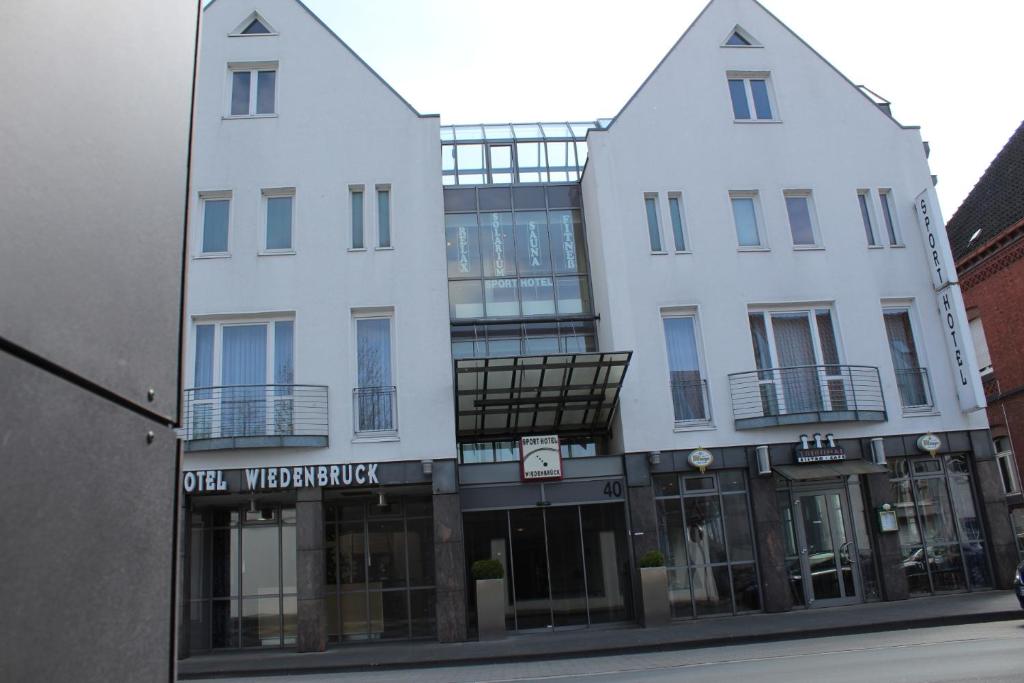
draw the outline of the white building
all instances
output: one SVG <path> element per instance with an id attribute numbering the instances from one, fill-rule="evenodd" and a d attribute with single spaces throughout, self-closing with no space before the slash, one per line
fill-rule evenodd
<path id="1" fill-rule="evenodd" d="M 930 263 L 946 264 L 946 242 L 927 247 L 915 207 L 923 198 L 941 226 L 920 131 L 897 123 L 883 103 L 850 82 L 754 0 L 713 0 L 614 119 L 583 123 L 449 126 L 418 114 L 298 1 L 215 0 L 205 11 L 197 98 L 192 249 L 189 276 L 185 503 L 191 511 L 187 637 L 192 649 L 296 644 L 318 650 L 328 641 L 406 637 L 464 640 L 476 622 L 466 570 L 476 559 L 498 559 L 507 575 L 506 625 L 516 630 L 587 625 L 636 617 L 636 558 L 651 549 L 665 554 L 674 617 L 780 610 L 1005 585 L 1013 544 L 976 385 L 962 382 L 950 340 L 964 317 L 955 280 L 932 279 Z M 560 436 L 559 454 L 521 462 L 521 436 Z M 896 511 L 897 533 L 880 532 L 876 507 Z"/>

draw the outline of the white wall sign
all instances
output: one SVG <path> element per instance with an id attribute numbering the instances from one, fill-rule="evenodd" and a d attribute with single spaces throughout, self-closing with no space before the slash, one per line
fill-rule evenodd
<path id="1" fill-rule="evenodd" d="M 986 403 L 978 369 L 976 365 L 976 357 L 961 291 L 959 285 L 954 283 L 937 292 L 936 296 L 949 359 L 951 364 L 959 402 L 962 412 L 969 412 L 986 407 Z"/>
<path id="2" fill-rule="evenodd" d="M 558 436 L 525 436 L 520 439 L 521 471 L 521 480 L 526 481 L 553 480 L 562 479 L 562 465 L 560 447 Z"/>
<path id="3" fill-rule="evenodd" d="M 937 198 L 933 188 L 928 188 L 915 197 L 915 212 L 924 238 L 925 248 L 934 289 L 938 291 L 949 284 L 958 282 L 953 256 L 939 208 Z"/>

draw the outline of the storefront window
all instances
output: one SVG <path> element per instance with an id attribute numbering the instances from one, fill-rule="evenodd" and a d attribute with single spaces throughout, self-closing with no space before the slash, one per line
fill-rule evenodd
<path id="1" fill-rule="evenodd" d="M 947 456 L 891 460 L 890 465 L 891 484 L 900 526 L 900 542 L 904 560 L 903 564 L 911 594 L 916 595 L 990 587 L 992 583 L 981 525 L 972 490 L 969 461 L 965 454 Z"/>
<path id="2" fill-rule="evenodd" d="M 211 649 L 289 645 L 295 643 L 297 618 L 296 593 L 295 515 L 293 507 L 261 506 L 257 510 L 220 508 L 198 511 L 192 515 L 190 539 L 190 635 L 192 648 L 198 651 Z"/>
<path id="3" fill-rule="evenodd" d="M 746 484 L 742 471 L 698 475 L 658 475 L 653 478 L 658 512 L 659 544 L 666 557 L 673 617 L 689 617 L 759 610 L 761 605 Z"/>
<path id="4" fill-rule="evenodd" d="M 435 594 L 432 505 L 428 496 L 385 496 L 386 505 L 381 506 L 378 499 L 361 498 L 325 503 L 325 572 L 328 637 L 333 640 L 406 639 L 433 636 L 435 628 L 434 606 Z"/>

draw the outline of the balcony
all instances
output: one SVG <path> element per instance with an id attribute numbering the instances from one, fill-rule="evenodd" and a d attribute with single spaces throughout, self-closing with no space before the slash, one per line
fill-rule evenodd
<path id="1" fill-rule="evenodd" d="M 887 417 L 878 368 L 869 366 L 835 365 L 807 365 L 801 366 L 772 368 L 729 374 L 730 388 L 736 429 L 751 429 L 783 425 L 848 421 L 885 421 Z"/>
<path id="2" fill-rule="evenodd" d="M 367 438 L 396 436 L 398 431 L 397 398 L 397 386 L 379 386 L 377 387 L 361 387 L 353 389 L 353 397 L 352 401 L 354 433 L 357 438 Z"/>
<path id="3" fill-rule="evenodd" d="M 328 389 L 325 385 L 243 385 L 193 388 L 185 390 L 185 419 L 182 431 L 186 451 L 199 451 L 241 448 L 288 447 L 326 447 L 328 443 Z"/>
<path id="4" fill-rule="evenodd" d="M 928 412 L 934 409 L 931 387 L 927 369 L 923 368 L 896 369 L 897 383 L 903 408 L 907 412 Z"/>

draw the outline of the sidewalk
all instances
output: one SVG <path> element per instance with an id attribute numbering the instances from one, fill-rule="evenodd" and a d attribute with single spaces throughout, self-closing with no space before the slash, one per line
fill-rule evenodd
<path id="1" fill-rule="evenodd" d="M 243 651 L 197 655 L 179 662 L 179 680 L 224 677 L 409 668 L 531 659 L 548 659 L 689 648 L 856 633 L 1016 619 L 1024 619 L 1024 611 L 1011 591 L 991 591 L 979 593 L 929 597 L 903 601 L 797 611 L 780 614 L 756 614 L 674 622 L 668 627 L 645 629 L 632 624 L 548 633 L 511 635 L 500 641 L 439 644 L 432 641 L 394 641 L 366 644 L 342 644 L 321 653 L 297 653 L 293 650 Z"/>

